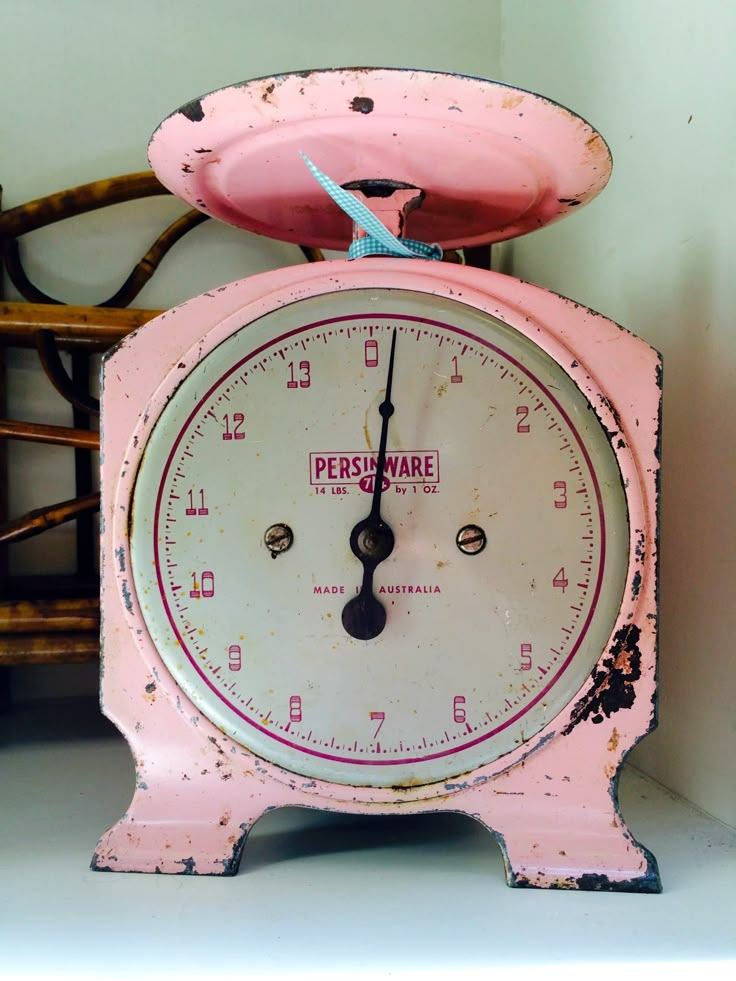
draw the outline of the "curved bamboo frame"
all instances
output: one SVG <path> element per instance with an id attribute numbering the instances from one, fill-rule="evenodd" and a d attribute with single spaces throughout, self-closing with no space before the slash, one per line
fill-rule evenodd
<path id="1" fill-rule="evenodd" d="M 55 426 L 0 418 L 0 440 L 12 439 L 66 446 L 74 450 L 77 490 L 75 498 L 30 511 L 10 521 L 0 512 L 0 545 L 10 545 L 72 520 L 77 522 L 78 566 L 85 554 L 85 590 L 89 591 L 97 536 L 91 520 L 99 505 L 99 495 L 92 490 L 92 451 L 99 451 L 99 434 L 90 427 L 90 418 L 99 415 L 99 402 L 88 392 L 87 377 L 90 355 L 103 352 L 139 326 L 160 314 L 159 310 L 128 309 L 176 243 L 210 217 L 193 209 L 172 222 L 155 240 L 112 296 L 94 307 L 68 305 L 35 286 L 24 269 L 19 238 L 35 230 L 101 208 L 170 193 L 149 170 L 96 181 L 51 194 L 0 213 L 0 257 L 12 283 L 26 302 L 0 301 L 0 383 L 2 382 L 2 347 L 35 348 L 49 382 L 73 408 L 74 426 Z M 63 596 L 36 598 L 24 595 L 0 604 L 0 664 L 83 661 L 96 658 L 99 605 L 95 599 L 68 597 L 66 590 Z M 464 257 L 469 265 L 490 266 L 488 249 L 474 249 Z M 325 259 L 319 248 L 300 247 L 308 263 Z M 61 357 L 62 350 L 71 354 L 72 370 L 69 374 Z M 445 261 L 462 262 L 457 252 L 446 253 Z M 3 498 L 2 476 L 0 472 L 0 509 Z M 0 586 L 4 577 L 0 552 Z"/>

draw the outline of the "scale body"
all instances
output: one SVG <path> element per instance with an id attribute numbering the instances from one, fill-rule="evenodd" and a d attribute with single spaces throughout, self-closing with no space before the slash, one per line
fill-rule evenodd
<path id="1" fill-rule="evenodd" d="M 645 342 L 583 306 L 512 277 L 456 264 L 376 255 L 290 267 L 244 279 L 192 299 L 144 326 L 107 356 L 103 367 L 102 706 L 130 742 L 137 771 L 135 797 L 126 815 L 102 837 L 91 864 L 101 870 L 235 875 L 253 822 L 273 807 L 300 806 L 352 813 L 464 812 L 488 826 L 503 850 L 509 885 L 656 892 L 661 887 L 655 859 L 627 830 L 617 803 L 617 776 L 626 753 L 656 724 L 656 583 L 660 358 Z M 450 248 L 510 237 L 561 216 L 599 192 L 611 168 L 605 145 L 586 123 L 540 97 L 483 80 L 416 72 L 344 70 L 258 80 L 205 97 L 166 120 L 150 145 L 153 168 L 176 193 L 212 214 L 281 238 L 329 247 L 348 244 L 352 223 L 319 188 L 309 192 L 295 146 L 359 192 L 398 234 L 405 229 Z M 484 197 L 474 188 L 479 223 L 433 188 L 426 150 L 445 120 L 455 142 L 454 180 L 478 181 L 478 155 L 495 147 L 495 185 Z M 360 521 L 379 512 L 391 543 L 376 553 Z M 379 605 L 384 610 L 375 629 L 360 619 Z M 562 134 L 542 164 L 556 125 Z"/>

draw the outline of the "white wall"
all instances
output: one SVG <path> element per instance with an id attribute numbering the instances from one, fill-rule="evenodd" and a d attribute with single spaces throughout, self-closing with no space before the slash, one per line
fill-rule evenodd
<path id="1" fill-rule="evenodd" d="M 635 761 L 655 777 L 726 822 L 736 825 L 736 520 L 734 516 L 736 396 L 736 271 L 734 266 L 736 202 L 736 65 L 732 56 L 736 28 L 736 4 L 714 0 L 554 0 L 512 0 L 503 6 L 502 71 L 506 81 L 537 90 L 580 113 L 602 132 L 612 148 L 615 172 L 607 189 L 590 207 L 559 225 L 512 243 L 513 273 L 583 302 L 633 330 L 663 353 L 665 365 L 661 555 L 661 728 L 635 751 Z"/>

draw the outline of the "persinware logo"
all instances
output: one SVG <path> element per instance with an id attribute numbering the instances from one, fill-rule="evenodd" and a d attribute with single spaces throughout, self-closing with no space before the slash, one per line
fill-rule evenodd
<path id="1" fill-rule="evenodd" d="M 354 453 L 312 452 L 310 456 L 310 485 L 345 485 L 356 484 L 365 492 L 372 493 L 378 453 Z M 437 450 L 423 451 L 394 451 L 386 454 L 383 484 L 384 491 L 393 484 L 439 484 L 439 455 Z"/>

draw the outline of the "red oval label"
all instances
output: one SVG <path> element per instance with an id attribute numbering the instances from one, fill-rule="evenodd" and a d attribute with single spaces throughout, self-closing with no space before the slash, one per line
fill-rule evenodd
<path id="1" fill-rule="evenodd" d="M 373 493 L 375 480 L 375 473 L 362 476 L 358 482 L 360 489 L 367 493 Z M 391 486 L 389 478 L 384 473 L 382 484 L 382 492 L 384 492 Z"/>

